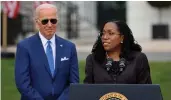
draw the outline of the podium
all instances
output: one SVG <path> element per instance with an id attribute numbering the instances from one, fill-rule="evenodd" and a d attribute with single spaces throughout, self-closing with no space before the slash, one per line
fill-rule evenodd
<path id="1" fill-rule="evenodd" d="M 163 100 L 160 88 L 160 86 L 156 84 L 71 84 L 70 86 L 70 90 L 69 95 L 70 99 L 68 100 Z"/>

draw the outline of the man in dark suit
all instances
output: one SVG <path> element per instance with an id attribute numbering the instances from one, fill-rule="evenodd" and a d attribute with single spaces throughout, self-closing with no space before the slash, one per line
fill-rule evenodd
<path id="1" fill-rule="evenodd" d="M 57 9 L 54 5 L 50 4 L 42 4 L 36 8 L 35 19 L 37 28 L 39 29 L 39 33 L 36 34 L 30 37 L 23 40 L 17 44 L 16 60 L 15 65 L 15 79 L 16 85 L 18 89 L 21 94 L 21 100 L 68 100 L 69 87 L 70 83 L 78 83 L 79 81 L 78 62 L 77 56 L 76 49 L 74 44 L 57 36 L 55 33 L 56 33 L 57 21 Z"/>

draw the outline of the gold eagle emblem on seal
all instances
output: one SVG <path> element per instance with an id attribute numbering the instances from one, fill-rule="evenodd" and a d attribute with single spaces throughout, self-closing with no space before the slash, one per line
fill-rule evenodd
<path id="1" fill-rule="evenodd" d="M 119 93 L 115 92 L 110 92 L 112 93 L 108 93 L 102 96 L 99 100 L 128 100 L 125 96 Z"/>

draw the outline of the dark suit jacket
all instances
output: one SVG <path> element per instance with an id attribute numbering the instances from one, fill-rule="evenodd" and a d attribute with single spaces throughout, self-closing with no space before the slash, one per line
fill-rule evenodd
<path id="1" fill-rule="evenodd" d="M 94 58 L 94 55 L 92 54 L 88 55 L 87 60 L 86 58 L 86 63 L 85 70 L 86 76 L 84 80 L 84 83 L 95 84 L 102 84 L 100 83 L 108 84 L 116 82 L 118 84 L 151 84 L 152 82 L 151 83 L 150 69 L 149 64 L 147 58 L 145 54 L 140 52 L 133 52 L 129 55 L 129 59 L 127 59 L 126 67 L 124 71 L 119 75 L 116 77 L 116 81 L 114 81 L 114 78 L 109 75 L 105 68 L 104 69 L 106 62 L 105 60 L 103 64 L 101 64 L 97 63 Z"/>
<path id="2" fill-rule="evenodd" d="M 56 48 L 56 53 L 55 70 L 54 77 L 52 77 L 50 71 L 49 66 L 45 52 L 40 38 L 38 34 L 37 34 L 25 39 L 19 43 L 18 42 L 16 55 L 15 70 L 15 79 L 16 85 L 18 89 L 21 94 L 21 100 L 69 100 L 68 96 L 69 88 L 70 83 L 78 83 L 79 81 L 78 66 L 78 61 L 77 56 L 76 49 L 74 44 L 61 38 L 57 36 L 55 36 Z"/>

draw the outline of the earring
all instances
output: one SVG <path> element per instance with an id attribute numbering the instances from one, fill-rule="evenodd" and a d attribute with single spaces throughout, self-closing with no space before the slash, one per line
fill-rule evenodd
<path id="1" fill-rule="evenodd" d="M 120 42 L 123 43 L 123 41 Z"/>

